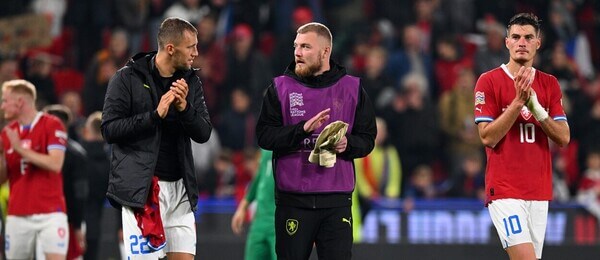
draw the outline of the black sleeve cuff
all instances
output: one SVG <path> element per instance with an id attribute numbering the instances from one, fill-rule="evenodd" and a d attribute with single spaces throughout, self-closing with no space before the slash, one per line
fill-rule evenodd
<path id="1" fill-rule="evenodd" d="M 156 122 L 161 120 L 161 118 L 157 110 L 154 110 L 151 115 L 151 118 Z"/>

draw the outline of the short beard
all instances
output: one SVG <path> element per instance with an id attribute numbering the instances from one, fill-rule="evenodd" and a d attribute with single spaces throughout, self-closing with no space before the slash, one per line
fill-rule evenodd
<path id="1" fill-rule="evenodd" d="M 183 60 L 183 62 L 178 62 L 174 65 L 174 69 L 184 71 L 189 70 L 192 68 L 188 65 L 187 60 L 187 59 L 182 58 L 180 54 L 175 54 L 174 57 L 175 61 L 178 61 Z"/>
<path id="2" fill-rule="evenodd" d="M 307 66 L 301 67 L 295 66 L 295 74 L 303 78 L 306 78 L 315 75 L 322 67 L 322 58 L 320 54 L 318 58 L 317 63 Z"/>

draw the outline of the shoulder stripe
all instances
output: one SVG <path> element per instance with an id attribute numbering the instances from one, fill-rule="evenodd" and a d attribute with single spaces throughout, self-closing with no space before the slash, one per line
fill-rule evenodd
<path id="1" fill-rule="evenodd" d="M 54 144 L 52 145 L 48 145 L 47 150 L 60 150 L 65 151 L 66 149 L 67 148 L 63 145 Z"/>

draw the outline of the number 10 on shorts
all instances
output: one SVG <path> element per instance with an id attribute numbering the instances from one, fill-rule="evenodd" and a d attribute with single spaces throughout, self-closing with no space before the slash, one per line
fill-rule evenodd
<path id="1" fill-rule="evenodd" d="M 517 215 L 512 215 L 507 218 L 503 218 L 503 221 L 507 237 L 511 235 L 512 234 L 518 234 L 522 232 L 521 224 L 520 223 L 519 216 Z"/>

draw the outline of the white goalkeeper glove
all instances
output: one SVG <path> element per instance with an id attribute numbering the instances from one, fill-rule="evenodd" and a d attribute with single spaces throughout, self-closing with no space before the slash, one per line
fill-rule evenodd
<path id="1" fill-rule="evenodd" d="M 532 91 L 530 96 L 526 104 L 527 107 L 533 115 L 535 119 L 539 122 L 540 122 L 548 118 L 549 116 L 545 109 L 542 107 L 537 98 L 535 91 L 531 90 Z"/>

